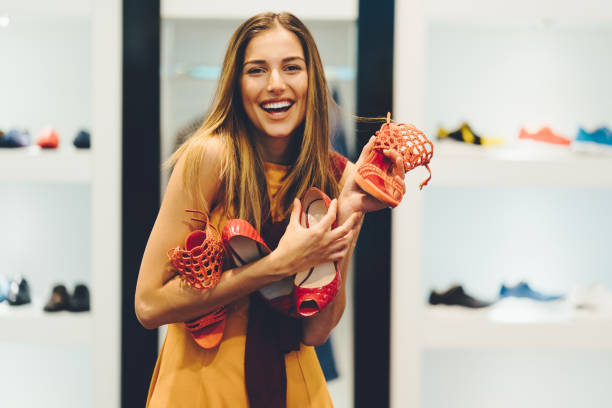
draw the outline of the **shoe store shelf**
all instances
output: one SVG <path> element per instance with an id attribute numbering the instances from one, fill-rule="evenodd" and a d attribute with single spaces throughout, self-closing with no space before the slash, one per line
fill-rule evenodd
<path id="1" fill-rule="evenodd" d="M 92 340 L 93 319 L 90 312 L 78 313 L 61 312 L 47 313 L 42 310 L 43 306 L 36 304 L 17 306 L 10 306 L 4 303 L 0 306 L 0 343 L 28 343 L 39 344 L 43 342 L 47 344 L 63 345 L 80 344 L 90 344 Z"/>
<path id="2" fill-rule="evenodd" d="M 75 183 L 89 183 L 91 176 L 91 165 L 90 154 L 88 150 L 78 150 L 74 148 L 59 150 L 43 150 L 34 145 L 26 148 L 0 149 L 0 180 L 7 181 L 20 181 Z"/>
<path id="3" fill-rule="evenodd" d="M 161 0 L 161 18 L 212 19 L 244 19 L 261 12 L 261 3 L 243 0 L 228 2 L 205 2 L 197 0 Z M 266 1 L 266 10 L 285 10 L 291 12 L 305 20 L 356 20 L 358 12 L 356 0 L 339 0 L 332 2 L 321 0 L 312 0 L 308 2 L 296 2 L 289 4 L 284 0 Z"/>
<path id="4" fill-rule="evenodd" d="M 45 18 L 62 17 L 89 17 L 91 14 L 91 1 L 77 0 L 56 0 L 49 2 L 43 2 L 35 0 L 3 0 L 0 10 L 0 16 L 4 16 L 9 18 L 32 17 L 41 17 Z"/>
<path id="5" fill-rule="evenodd" d="M 485 309 L 474 310 L 457 307 L 430 307 L 425 310 L 423 324 L 423 348 L 427 349 L 496 348 L 526 348 L 587 349 L 612 349 L 612 316 L 598 316 L 586 313 L 576 315 L 563 319 L 554 317 L 529 322 L 492 320 L 490 312 Z"/>
<path id="6" fill-rule="evenodd" d="M 435 186 L 447 187 L 466 186 L 538 186 L 577 187 L 612 187 L 612 155 L 582 154 L 568 150 L 544 149 L 524 149 L 520 147 L 498 148 L 487 148 L 451 142 L 435 144 L 434 150 L 435 154 L 431 164 Z"/>

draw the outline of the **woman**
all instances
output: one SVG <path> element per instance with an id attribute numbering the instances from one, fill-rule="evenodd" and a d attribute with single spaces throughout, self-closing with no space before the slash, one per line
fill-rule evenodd
<path id="1" fill-rule="evenodd" d="M 249 323 L 278 317 L 248 295 L 267 285 L 326 262 L 338 262 L 342 282 L 346 282 L 347 269 L 365 212 L 381 209 L 387 206 L 368 196 L 356 186 L 352 176 L 355 166 L 336 155 L 330 155 L 328 119 L 328 92 L 318 51 L 309 30 L 294 16 L 287 13 L 263 13 L 248 19 L 234 33 L 227 50 L 215 100 L 210 113 L 199 130 L 171 157 L 174 169 L 142 260 L 135 297 L 136 313 L 143 326 L 152 329 L 169 323 L 167 335 L 154 372 L 147 407 L 242 407 L 251 406 L 324 407 L 332 405 L 313 346 L 323 343 L 342 315 L 345 304 L 344 283 L 334 300 L 316 315 L 308 318 L 279 320 L 281 332 L 300 333 L 295 346 L 286 348 L 268 335 L 259 335 L 259 325 Z M 210 222 L 221 230 L 227 218 L 240 218 L 248 221 L 262 234 L 273 251 L 262 259 L 241 267 L 225 270 L 215 288 L 201 291 L 191 288 L 179 279 L 166 258 L 167 249 L 181 245 L 188 233 L 202 226 L 185 216 L 185 209 L 197 209 L 209 214 Z M 183 323 L 214 310 L 225 304 L 228 312 L 223 339 L 217 348 L 206 350 L 198 347 L 188 334 Z M 322 220 L 312 228 L 301 227 L 299 220 L 301 207 L 299 199 L 313 185 L 335 198 Z M 403 163 L 398 153 L 387 151 L 386 155 L 394 160 L 398 181 L 403 184 Z M 261 364 L 252 364 L 251 356 L 272 356 Z M 360 160 L 367 156 L 373 145 L 373 137 L 362 153 Z M 299 331 L 287 330 L 298 322 Z"/>

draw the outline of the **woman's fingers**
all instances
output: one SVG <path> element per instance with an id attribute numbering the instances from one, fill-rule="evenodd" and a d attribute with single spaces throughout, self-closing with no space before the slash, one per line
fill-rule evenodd
<path id="1" fill-rule="evenodd" d="M 292 224 L 300 224 L 301 203 L 299 199 L 294 199 L 292 211 L 290 215 L 290 218 L 289 223 Z"/>
<path id="2" fill-rule="evenodd" d="M 369 155 L 373 148 L 375 142 L 376 136 L 372 135 L 367 144 L 363 147 L 361 154 L 356 163 L 357 167 L 363 162 L 364 162 Z"/>
<path id="3" fill-rule="evenodd" d="M 313 228 L 318 232 L 323 232 L 331 229 L 333 224 L 336 219 L 337 211 L 337 199 L 334 198 L 331 202 L 326 214 Z"/>
<path id="4" fill-rule="evenodd" d="M 383 154 L 388 158 L 394 162 L 393 170 L 393 174 L 403 178 L 405 174 L 405 170 L 402 155 L 396 151 L 391 149 L 384 149 Z"/>

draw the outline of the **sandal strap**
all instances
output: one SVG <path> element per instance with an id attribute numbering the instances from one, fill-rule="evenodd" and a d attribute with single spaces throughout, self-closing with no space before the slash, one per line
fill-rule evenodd
<path id="1" fill-rule="evenodd" d="M 223 305 L 217 309 L 196 319 L 189 321 L 185 322 L 187 329 L 191 332 L 196 331 L 200 329 L 221 321 L 226 318 L 227 310 Z"/>
<path id="2" fill-rule="evenodd" d="M 373 164 L 369 163 L 365 163 L 360 166 L 358 170 L 360 175 L 365 178 L 373 176 L 378 177 L 384 181 L 384 186 L 387 191 L 399 191 L 402 196 L 405 192 L 405 189 L 400 183 L 396 181 L 394 177 L 384 172 L 377 166 Z"/>

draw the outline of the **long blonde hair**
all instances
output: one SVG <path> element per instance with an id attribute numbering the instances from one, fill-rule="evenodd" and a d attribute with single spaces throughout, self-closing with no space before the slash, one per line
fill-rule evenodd
<path id="1" fill-rule="evenodd" d="M 295 159 L 277 194 L 283 219 L 289 215 L 294 198 L 301 198 L 309 187 L 316 186 L 333 197 L 338 195 L 338 184 L 330 170 L 329 154 L 330 150 L 328 114 L 329 94 L 320 57 L 312 35 L 303 23 L 294 15 L 285 12 L 277 13 L 266 12 L 250 18 L 240 25 L 231 38 L 223 63 L 220 79 L 211 109 L 199 130 L 178 149 L 168 161 L 169 165 L 175 164 L 181 156 L 185 155 L 185 170 L 183 174 L 183 184 L 198 206 L 206 211 L 211 210 L 203 196 L 200 175 L 201 162 L 205 152 L 207 139 L 220 138 L 224 149 L 221 160 L 221 196 L 227 216 L 236 217 L 249 221 L 259 231 L 263 220 L 269 215 L 270 206 L 262 156 L 249 129 L 250 120 L 242 107 L 240 80 L 245 51 L 249 41 L 257 35 L 278 25 L 295 34 L 303 47 L 306 63 L 308 78 L 305 119 L 296 131 L 301 134 L 292 147 Z"/>

